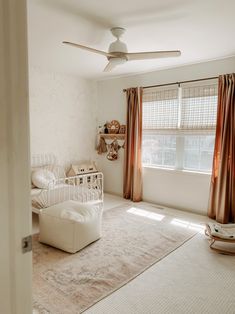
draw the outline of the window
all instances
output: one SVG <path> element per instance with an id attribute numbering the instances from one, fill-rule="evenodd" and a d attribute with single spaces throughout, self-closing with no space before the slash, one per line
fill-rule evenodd
<path id="1" fill-rule="evenodd" d="M 195 84 L 186 84 L 180 87 L 166 88 L 156 88 L 144 90 L 143 101 L 143 144 L 142 142 L 143 152 L 142 157 L 144 165 L 175 169 L 183 169 L 195 171 L 207 172 L 211 171 L 214 146 L 217 106 L 217 83 L 215 82 L 201 85 Z"/>

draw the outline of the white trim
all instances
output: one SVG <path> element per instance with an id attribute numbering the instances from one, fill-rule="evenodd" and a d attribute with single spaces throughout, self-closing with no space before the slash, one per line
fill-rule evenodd
<path id="1" fill-rule="evenodd" d="M 142 165 L 143 168 L 156 170 L 159 171 L 164 171 L 162 172 L 168 171 L 173 173 L 177 173 L 189 175 L 198 175 L 211 176 L 211 173 L 209 172 L 203 172 L 190 170 L 182 169 L 169 168 L 165 167 L 160 167 L 152 165 Z"/>
<path id="2" fill-rule="evenodd" d="M 31 234 L 31 217 L 29 191 L 30 186 L 29 181 L 29 119 L 28 96 L 27 41 L 27 29 L 26 25 L 27 19 L 26 0 L 9 0 L 0 2 L 0 70 L 0 144 L 0 187 L 1 191 L 0 214 L 0 245 L 1 249 L 0 260 L 0 313 L 9 314 L 32 314 L 31 293 L 31 280 L 32 258 L 31 253 L 22 254 L 22 238 Z"/>

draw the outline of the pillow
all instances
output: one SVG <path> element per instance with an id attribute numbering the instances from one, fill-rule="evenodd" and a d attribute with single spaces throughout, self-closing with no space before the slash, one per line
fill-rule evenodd
<path id="1" fill-rule="evenodd" d="M 52 181 L 56 180 L 54 173 L 48 170 L 44 169 L 41 169 L 33 171 L 32 176 L 32 182 L 37 188 L 46 189 L 48 188 L 48 184 Z"/>
<path id="2" fill-rule="evenodd" d="M 32 167 L 31 170 L 31 189 L 35 188 L 37 187 L 33 184 L 32 179 L 32 175 L 34 171 L 41 169 L 40 167 Z"/>
<path id="3" fill-rule="evenodd" d="M 31 170 L 31 188 L 35 188 L 35 186 L 33 182 L 32 181 L 32 175 L 35 171 L 42 170 L 48 170 L 54 174 L 56 180 L 57 179 L 64 178 L 66 177 L 64 168 L 62 166 L 56 165 L 43 165 L 45 166 L 32 167 Z"/>

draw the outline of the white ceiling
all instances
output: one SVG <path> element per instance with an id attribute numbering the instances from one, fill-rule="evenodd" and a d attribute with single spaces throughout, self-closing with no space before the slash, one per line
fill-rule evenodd
<path id="1" fill-rule="evenodd" d="M 123 1 L 101 0 L 28 0 L 28 22 L 29 56 L 30 65 L 61 72 L 70 73 L 89 78 L 102 79 L 111 77 L 155 70 L 227 57 L 235 54 L 235 42 L 234 38 L 235 28 L 235 0 L 127 0 Z M 102 73 L 107 61 L 105 57 L 62 44 L 63 40 L 72 41 L 98 49 L 107 50 L 110 42 L 114 40 L 109 30 L 113 26 L 124 26 L 127 30 L 122 39 L 127 43 L 129 52 L 161 50 L 181 50 L 183 56 L 176 58 L 128 62 L 116 69 L 111 73 Z"/>

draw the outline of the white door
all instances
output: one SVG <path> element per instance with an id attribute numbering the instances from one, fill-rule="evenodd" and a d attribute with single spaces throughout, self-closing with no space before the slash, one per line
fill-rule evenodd
<path id="1" fill-rule="evenodd" d="M 29 197 L 29 123 L 28 100 L 27 44 L 26 13 L 26 4 L 25 0 L 0 0 L 0 313 L 5 314 L 32 314 L 31 295 L 31 277 L 32 259 L 31 252 L 23 254 L 21 247 L 22 238 L 31 234 L 31 215 Z"/>

